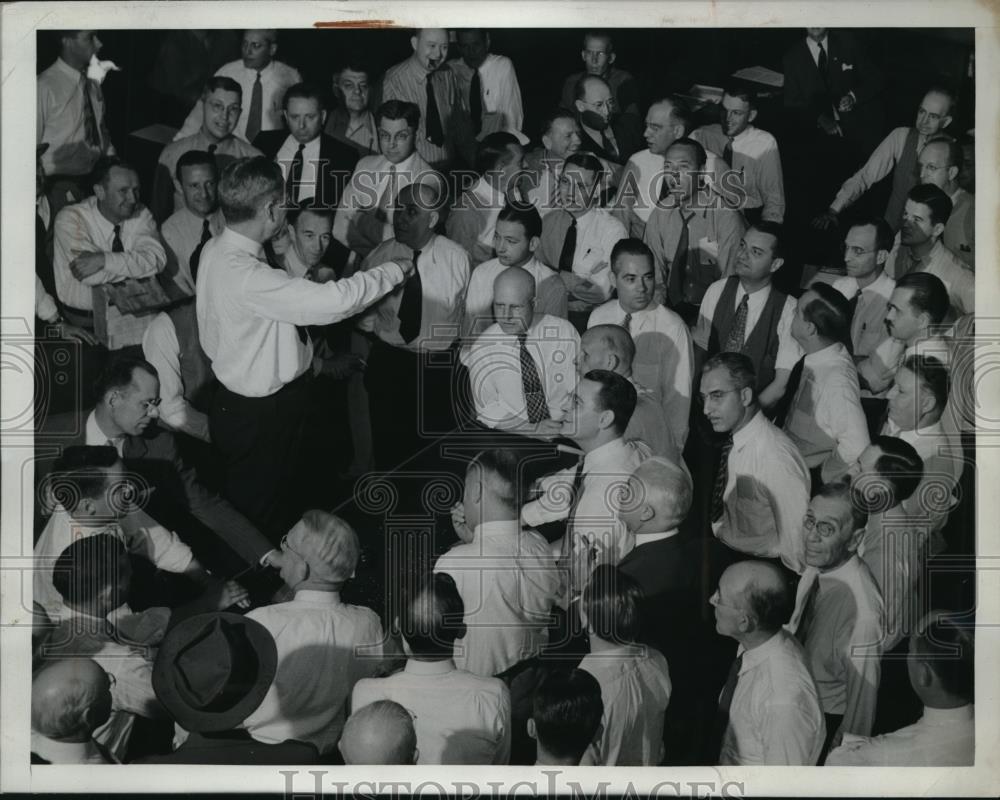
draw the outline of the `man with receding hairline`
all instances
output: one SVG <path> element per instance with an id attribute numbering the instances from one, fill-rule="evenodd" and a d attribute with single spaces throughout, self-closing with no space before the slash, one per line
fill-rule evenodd
<path id="1" fill-rule="evenodd" d="M 95 661 L 85 658 L 73 658 L 51 662 L 34 674 L 31 689 L 31 745 L 32 763 L 69 764 L 102 764 L 113 763 L 110 755 L 91 738 L 95 730 L 107 721 L 112 708 L 111 685 L 108 675 Z"/>
<path id="2" fill-rule="evenodd" d="M 580 78 L 576 85 L 574 105 L 581 130 L 581 149 L 589 152 L 611 165 L 610 184 L 617 187 L 622 168 L 630 156 L 641 147 L 641 138 L 635 114 L 619 113 L 615 106 L 611 87 L 602 77 L 588 74 Z"/>
<path id="3" fill-rule="evenodd" d="M 346 765 L 409 765 L 417 763 L 419 755 L 412 717 L 404 707 L 394 701 L 382 700 L 366 705 L 351 715 L 346 722 L 338 748 Z"/>
<path id="4" fill-rule="evenodd" d="M 920 171 L 920 182 L 935 185 L 947 194 L 953 205 L 941 239 L 944 245 L 971 269 L 975 270 L 975 196 L 958 185 L 958 178 L 964 163 L 963 146 L 949 137 L 939 136 L 929 140 L 918 156 L 918 167 Z"/>

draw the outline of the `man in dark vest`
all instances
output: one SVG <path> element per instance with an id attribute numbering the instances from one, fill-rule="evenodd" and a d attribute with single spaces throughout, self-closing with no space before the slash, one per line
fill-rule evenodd
<path id="1" fill-rule="evenodd" d="M 900 229 L 907 193 L 918 181 L 917 158 L 925 143 L 942 132 L 951 122 L 955 113 L 955 97 L 949 89 L 933 86 L 925 95 L 918 110 L 914 127 L 897 127 L 881 142 L 863 166 L 843 184 L 827 211 L 817 217 L 813 223 L 815 227 L 825 229 L 837 221 L 838 215 L 872 187 L 892 172 L 892 191 L 883 216 L 895 232 Z"/>

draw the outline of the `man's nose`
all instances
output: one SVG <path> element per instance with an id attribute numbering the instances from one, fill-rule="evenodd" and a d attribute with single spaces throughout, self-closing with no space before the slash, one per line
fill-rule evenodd
<path id="1" fill-rule="evenodd" d="M 159 406 L 149 406 L 147 410 L 147 415 L 151 418 L 156 420 L 159 416 Z"/>

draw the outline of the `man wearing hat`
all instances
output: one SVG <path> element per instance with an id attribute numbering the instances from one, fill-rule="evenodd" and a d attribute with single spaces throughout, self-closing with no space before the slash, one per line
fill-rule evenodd
<path id="1" fill-rule="evenodd" d="M 318 753 L 312 745 L 297 741 L 264 744 L 253 739 L 247 731 L 240 729 L 246 717 L 257 709 L 272 685 L 278 662 L 277 648 L 267 629 L 253 620 L 233 613 L 208 613 L 189 618 L 175 626 L 162 642 L 153 669 L 152 682 L 156 696 L 178 725 L 191 734 L 172 754 L 143 758 L 140 763 L 183 764 L 311 764 L 317 761 Z"/>

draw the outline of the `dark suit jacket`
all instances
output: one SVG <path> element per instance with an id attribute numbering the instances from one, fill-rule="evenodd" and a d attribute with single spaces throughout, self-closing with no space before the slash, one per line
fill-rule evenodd
<path id="1" fill-rule="evenodd" d="M 612 118 L 611 129 L 619 150 L 617 156 L 603 149 L 600 142 L 593 139 L 581 125 L 581 150 L 588 152 L 615 164 L 624 165 L 632 155 L 642 149 L 644 145 L 640 124 L 636 116 L 629 114 L 619 114 Z"/>
<path id="2" fill-rule="evenodd" d="M 815 132 L 817 120 L 821 114 L 833 115 L 829 104 L 836 105 L 841 97 L 850 92 L 854 93 L 856 105 L 850 112 L 842 114 L 840 124 L 846 138 L 865 146 L 865 150 L 873 149 L 883 135 L 883 114 L 880 99 L 884 86 L 884 76 L 876 69 L 856 38 L 847 31 L 829 31 L 827 41 L 827 80 L 825 84 L 804 38 L 799 40 L 789 48 L 783 59 L 784 83 L 783 93 L 785 106 L 791 115 L 791 121 L 804 133 Z"/>
<path id="3" fill-rule="evenodd" d="M 320 160 L 322 164 L 322 176 L 318 200 L 331 209 L 336 209 L 344 188 L 350 179 L 359 157 L 356 150 L 326 134 L 320 133 Z M 267 157 L 273 160 L 289 135 L 286 130 L 262 131 L 252 143 Z"/>
<path id="4" fill-rule="evenodd" d="M 193 469 L 184 464 L 178 453 L 174 434 L 154 423 L 140 436 L 127 436 L 123 447 L 125 466 L 149 486 L 155 488 L 146 510 L 155 519 L 163 525 L 180 533 L 191 528 L 191 517 L 219 537 L 247 563 L 253 564 L 274 547 L 250 522 L 224 499 L 204 486 L 197 478 Z M 46 442 L 56 445 L 47 459 L 43 456 L 36 463 L 36 481 L 52 470 L 55 452 L 67 446 L 86 444 L 86 421 L 92 409 L 83 412 L 54 415 L 45 420 L 43 434 Z"/>
<path id="5" fill-rule="evenodd" d="M 314 764 L 319 763 L 319 754 L 312 744 L 290 740 L 277 744 L 266 744 L 254 741 L 246 731 L 238 730 L 213 734 L 191 733 L 189 737 L 177 750 L 170 754 L 144 757 L 132 763 L 159 764 L 257 764 L 280 765 Z"/>

